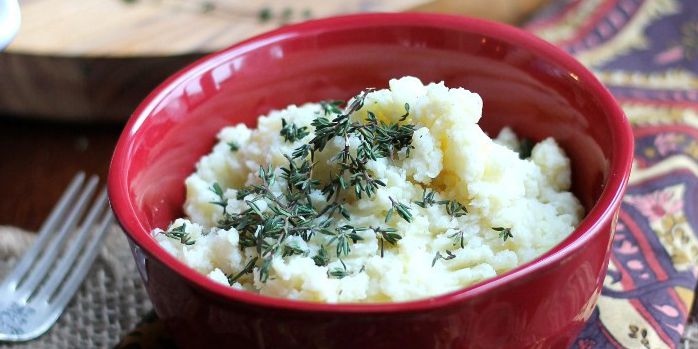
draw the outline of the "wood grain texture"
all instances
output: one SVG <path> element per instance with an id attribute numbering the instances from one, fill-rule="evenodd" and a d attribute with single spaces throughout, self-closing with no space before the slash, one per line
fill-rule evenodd
<path id="1" fill-rule="evenodd" d="M 0 118 L 0 186 L 2 197 L 0 204 L 0 225 L 12 225 L 31 230 L 38 229 L 74 175 L 81 170 L 89 174 L 99 174 L 102 185 L 105 180 L 113 148 L 121 131 L 122 124 L 106 123 L 108 124 L 50 122 L 34 120 L 23 120 L 5 116 Z"/>
<path id="2" fill-rule="evenodd" d="M 337 1 L 315 0 L 255 0 L 247 1 L 213 0 L 26 0 L 22 2 L 22 25 L 16 38 L 7 50 L 12 53 L 67 57 L 144 57 L 182 55 L 211 52 L 228 46 L 245 38 L 267 31 L 284 24 L 310 19 L 357 12 L 417 11 L 451 13 L 483 18 L 514 24 L 547 0 L 349 0 Z"/>
<path id="3" fill-rule="evenodd" d="M 136 106 L 150 91 L 167 77 L 202 55 L 191 55 L 156 57 L 130 57 L 126 58 L 102 57 L 64 57 L 6 53 L 0 55 L 0 114 L 13 114 L 19 117 L 44 119 L 85 121 L 126 120 Z"/>
<path id="4" fill-rule="evenodd" d="M 519 24 L 535 11 L 551 0 L 497 0 L 475 1 L 453 0 L 438 0 L 414 7 L 413 11 L 446 13 L 463 15 L 497 21 L 514 25 Z"/>

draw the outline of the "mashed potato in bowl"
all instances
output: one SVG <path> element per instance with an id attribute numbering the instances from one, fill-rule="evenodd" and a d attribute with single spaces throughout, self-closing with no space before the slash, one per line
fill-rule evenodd
<path id="1" fill-rule="evenodd" d="M 425 85 L 413 76 L 391 80 L 388 89 L 364 91 L 345 105 L 332 101 L 294 106 L 259 117 L 256 130 L 240 124 L 222 129 L 212 152 L 199 161 L 195 172 L 186 179 L 185 218 L 176 219 L 166 230 L 155 229 L 152 234 L 163 248 L 190 267 L 225 285 L 269 296 L 325 302 L 387 302 L 413 300 L 450 292 L 505 272 L 541 255 L 570 235 L 583 216 L 583 208 L 570 191 L 570 163 L 564 152 L 551 137 L 530 147 L 506 127 L 493 141 L 478 125 L 483 105 L 480 96 L 461 88 L 448 88 L 442 83 Z"/>

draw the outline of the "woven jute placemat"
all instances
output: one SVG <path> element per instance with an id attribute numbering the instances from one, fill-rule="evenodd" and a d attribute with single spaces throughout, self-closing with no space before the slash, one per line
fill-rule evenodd
<path id="1" fill-rule="evenodd" d="M 19 344 L 0 344 L 0 348 L 62 349 L 67 348 L 112 348 L 131 330 L 136 326 L 151 309 L 151 305 L 136 269 L 125 236 L 115 225 L 109 231 L 93 266 L 82 286 L 56 324 L 47 333 L 36 340 Z M 12 227 L 0 226 L 0 278 L 7 274 L 20 256 L 33 242 L 35 234 Z"/>

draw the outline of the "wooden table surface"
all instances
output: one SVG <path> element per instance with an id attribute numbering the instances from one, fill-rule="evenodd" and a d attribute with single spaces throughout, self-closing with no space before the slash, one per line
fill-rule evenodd
<path id="1" fill-rule="evenodd" d="M 0 182 L 0 192 L 2 196 L 0 203 L 0 225 L 12 225 L 31 230 L 37 230 L 74 175 L 81 170 L 89 174 L 98 174 L 101 180 L 105 179 L 111 154 L 123 126 L 121 123 L 89 124 L 52 122 L 0 115 Z"/>

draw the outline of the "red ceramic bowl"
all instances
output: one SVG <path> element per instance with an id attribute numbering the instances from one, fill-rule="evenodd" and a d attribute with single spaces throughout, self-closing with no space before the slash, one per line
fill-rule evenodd
<path id="1" fill-rule="evenodd" d="M 204 58 L 173 76 L 149 95 L 131 117 L 117 145 L 111 166 L 108 187 L 113 209 L 129 240 L 138 267 L 156 311 L 182 348 L 565 348 L 570 344 L 592 312 L 604 279 L 614 224 L 630 170 L 633 145 L 630 126 L 615 100 L 591 73 L 566 53 L 518 29 L 490 22 L 450 16 L 418 14 L 371 14 L 326 19 L 289 26 L 254 38 Z M 564 242 L 540 258 L 496 278 L 453 293 L 418 301 L 382 304 L 323 304 L 270 298 L 225 287 L 186 267 L 158 246 L 148 233 L 155 227 L 162 228 L 182 213 L 185 177 L 191 173 L 198 158 L 211 150 L 216 132 L 223 126 L 242 122 L 254 127 L 257 115 L 294 103 L 347 98 L 367 87 L 385 87 L 389 78 L 414 75 L 426 82 L 443 81 L 450 87 L 460 86 L 478 92 L 484 99 L 483 127 L 492 133 L 509 124 L 519 134 L 536 140 L 552 135 L 570 155 L 573 169 L 573 190 L 588 212 L 578 229 Z"/>

